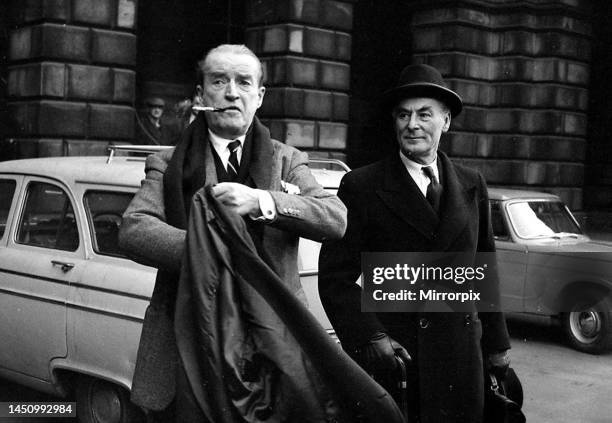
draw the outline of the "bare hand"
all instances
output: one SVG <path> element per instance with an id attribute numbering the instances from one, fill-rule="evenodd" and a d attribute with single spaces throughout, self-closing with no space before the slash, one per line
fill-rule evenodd
<path id="1" fill-rule="evenodd" d="M 215 185 L 212 189 L 212 193 L 216 199 L 220 201 L 224 205 L 228 207 L 235 212 L 242 216 L 249 214 L 253 215 L 257 215 L 261 214 L 259 204 L 259 196 L 256 190 L 245 185 L 231 182 L 225 182 Z"/>

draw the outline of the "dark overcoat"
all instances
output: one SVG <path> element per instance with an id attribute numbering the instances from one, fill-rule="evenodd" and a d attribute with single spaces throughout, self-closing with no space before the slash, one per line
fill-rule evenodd
<path id="1" fill-rule="evenodd" d="M 361 288 L 355 283 L 361 271 L 360 252 L 494 252 L 494 243 L 490 222 L 487 191 L 483 177 L 476 171 L 454 164 L 441 152 L 438 157 L 442 177 L 443 195 L 439 214 L 435 213 L 409 174 L 397 154 L 386 159 L 350 172 L 343 178 L 338 194 L 348 208 L 348 226 L 343 240 L 323 243 L 320 258 L 319 292 L 325 309 L 345 349 L 350 353 L 363 344 L 377 331 L 384 331 L 403 345 L 413 358 L 413 371 L 410 384 L 420 406 L 419 420 L 423 423 L 465 422 L 476 423 L 481 419 L 483 401 L 483 353 L 502 351 L 510 347 L 504 319 L 502 313 L 361 313 Z M 498 286 L 491 290 L 499 297 Z"/>
<path id="2" fill-rule="evenodd" d="M 268 422 L 313 423 L 332 422 L 355 422 L 358 414 L 360 423 L 403 423 L 404 419 L 393 399 L 346 355 L 313 315 L 257 253 L 255 244 L 243 219 L 219 203 L 208 190 L 199 190 L 194 196 L 189 217 L 185 256 L 180 277 L 176 303 L 175 330 L 179 353 L 194 400 L 186 402 L 177 401 L 177 421 L 205 423 Z M 177 396 L 182 399 L 187 387 L 179 383 Z"/>

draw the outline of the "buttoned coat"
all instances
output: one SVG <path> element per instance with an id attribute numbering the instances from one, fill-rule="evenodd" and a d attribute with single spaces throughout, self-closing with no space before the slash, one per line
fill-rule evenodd
<path id="1" fill-rule="evenodd" d="M 490 223 L 487 192 L 484 180 L 476 171 L 454 164 L 442 153 L 438 153 L 443 189 L 441 209 L 438 216 L 433 210 L 396 153 L 391 157 L 348 173 L 342 180 L 338 194 L 348 208 L 348 226 L 343 240 L 323 243 L 319 264 L 319 290 L 323 305 L 345 349 L 351 354 L 377 331 L 384 331 L 403 345 L 414 359 L 411 365 L 413 376 L 409 383 L 412 389 L 417 389 L 421 423 L 467 422 L 476 423 L 481 420 L 483 400 L 483 354 L 509 349 L 507 329 L 501 313 L 442 313 L 361 313 L 361 289 L 355 282 L 361 272 L 361 252 L 494 252 L 494 243 Z M 492 290 L 499 296 L 498 286 Z"/>
<path id="2" fill-rule="evenodd" d="M 175 372 L 178 361 L 173 326 L 176 291 L 176 276 L 179 272 L 184 249 L 186 231 L 167 224 L 164 202 L 164 174 L 173 153 L 173 149 L 148 156 L 145 167 L 146 178 L 142 181 L 142 185 L 124 214 L 119 237 L 122 248 L 137 262 L 158 268 L 159 272 L 150 305 L 145 316 L 132 386 L 132 401 L 145 408 L 159 410 L 166 408 L 175 396 Z M 306 301 L 299 279 L 297 257 L 298 242 L 300 237 L 321 241 L 341 238 L 346 226 L 346 208 L 336 196 L 325 191 L 316 181 L 308 168 L 308 158 L 305 153 L 272 139 L 267 136 L 252 152 L 249 174 L 256 188 L 269 191 L 275 203 L 277 216 L 272 223 L 263 224 L 260 254 L 298 298 Z M 206 145 L 205 159 L 206 185 L 218 182 L 209 140 L 202 140 Z M 288 182 L 300 188 L 300 195 L 284 193 L 280 181 Z"/>

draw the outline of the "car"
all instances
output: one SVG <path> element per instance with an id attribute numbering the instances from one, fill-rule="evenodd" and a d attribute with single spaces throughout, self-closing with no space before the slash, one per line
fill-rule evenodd
<path id="1" fill-rule="evenodd" d="M 502 307 L 507 316 L 523 318 L 552 324 L 560 323 L 570 345 L 580 351 L 597 354 L 609 350 L 612 346 L 612 243 L 592 240 L 583 232 L 579 224 L 568 208 L 557 195 L 539 192 L 493 188 L 489 188 L 492 224 L 495 238 Z"/>
<path id="2" fill-rule="evenodd" d="M 150 147 L 114 147 L 108 157 L 76 157 L 42 158 L 0 162 L 0 340 L 0 376 L 41 391 L 62 396 L 75 394 L 78 419 L 83 422 L 125 422 L 142 420 L 142 415 L 128 400 L 144 314 L 153 290 L 156 269 L 130 261 L 118 247 L 117 237 L 123 213 L 144 177 L 144 157 L 118 156 L 117 151 L 139 154 L 153 152 Z M 334 333 L 320 303 L 317 287 L 317 261 L 320 244 L 307 240 L 300 240 L 299 267 L 301 280 L 313 313 L 333 337 Z M 313 174 L 325 188 L 335 192 L 347 168 L 339 161 L 312 159 Z"/>

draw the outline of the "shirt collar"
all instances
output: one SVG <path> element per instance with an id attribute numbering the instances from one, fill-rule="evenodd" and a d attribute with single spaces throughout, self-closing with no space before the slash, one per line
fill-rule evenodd
<path id="1" fill-rule="evenodd" d="M 430 166 L 433 170 L 433 172 L 437 180 L 440 181 L 438 169 L 437 164 L 437 157 L 430 163 L 426 165 L 421 164 L 409 159 L 400 151 L 399 152 L 400 158 L 402 162 L 405 166 L 408 171 L 410 175 L 417 175 L 422 174 L 422 168 L 426 166 Z"/>
<path id="2" fill-rule="evenodd" d="M 229 143 L 235 140 L 239 141 L 242 148 L 244 147 L 244 142 L 247 134 L 231 139 L 227 139 L 220 137 L 214 133 L 209 129 L 208 130 L 209 138 L 212 144 L 216 151 L 222 151 L 226 149 Z"/>

